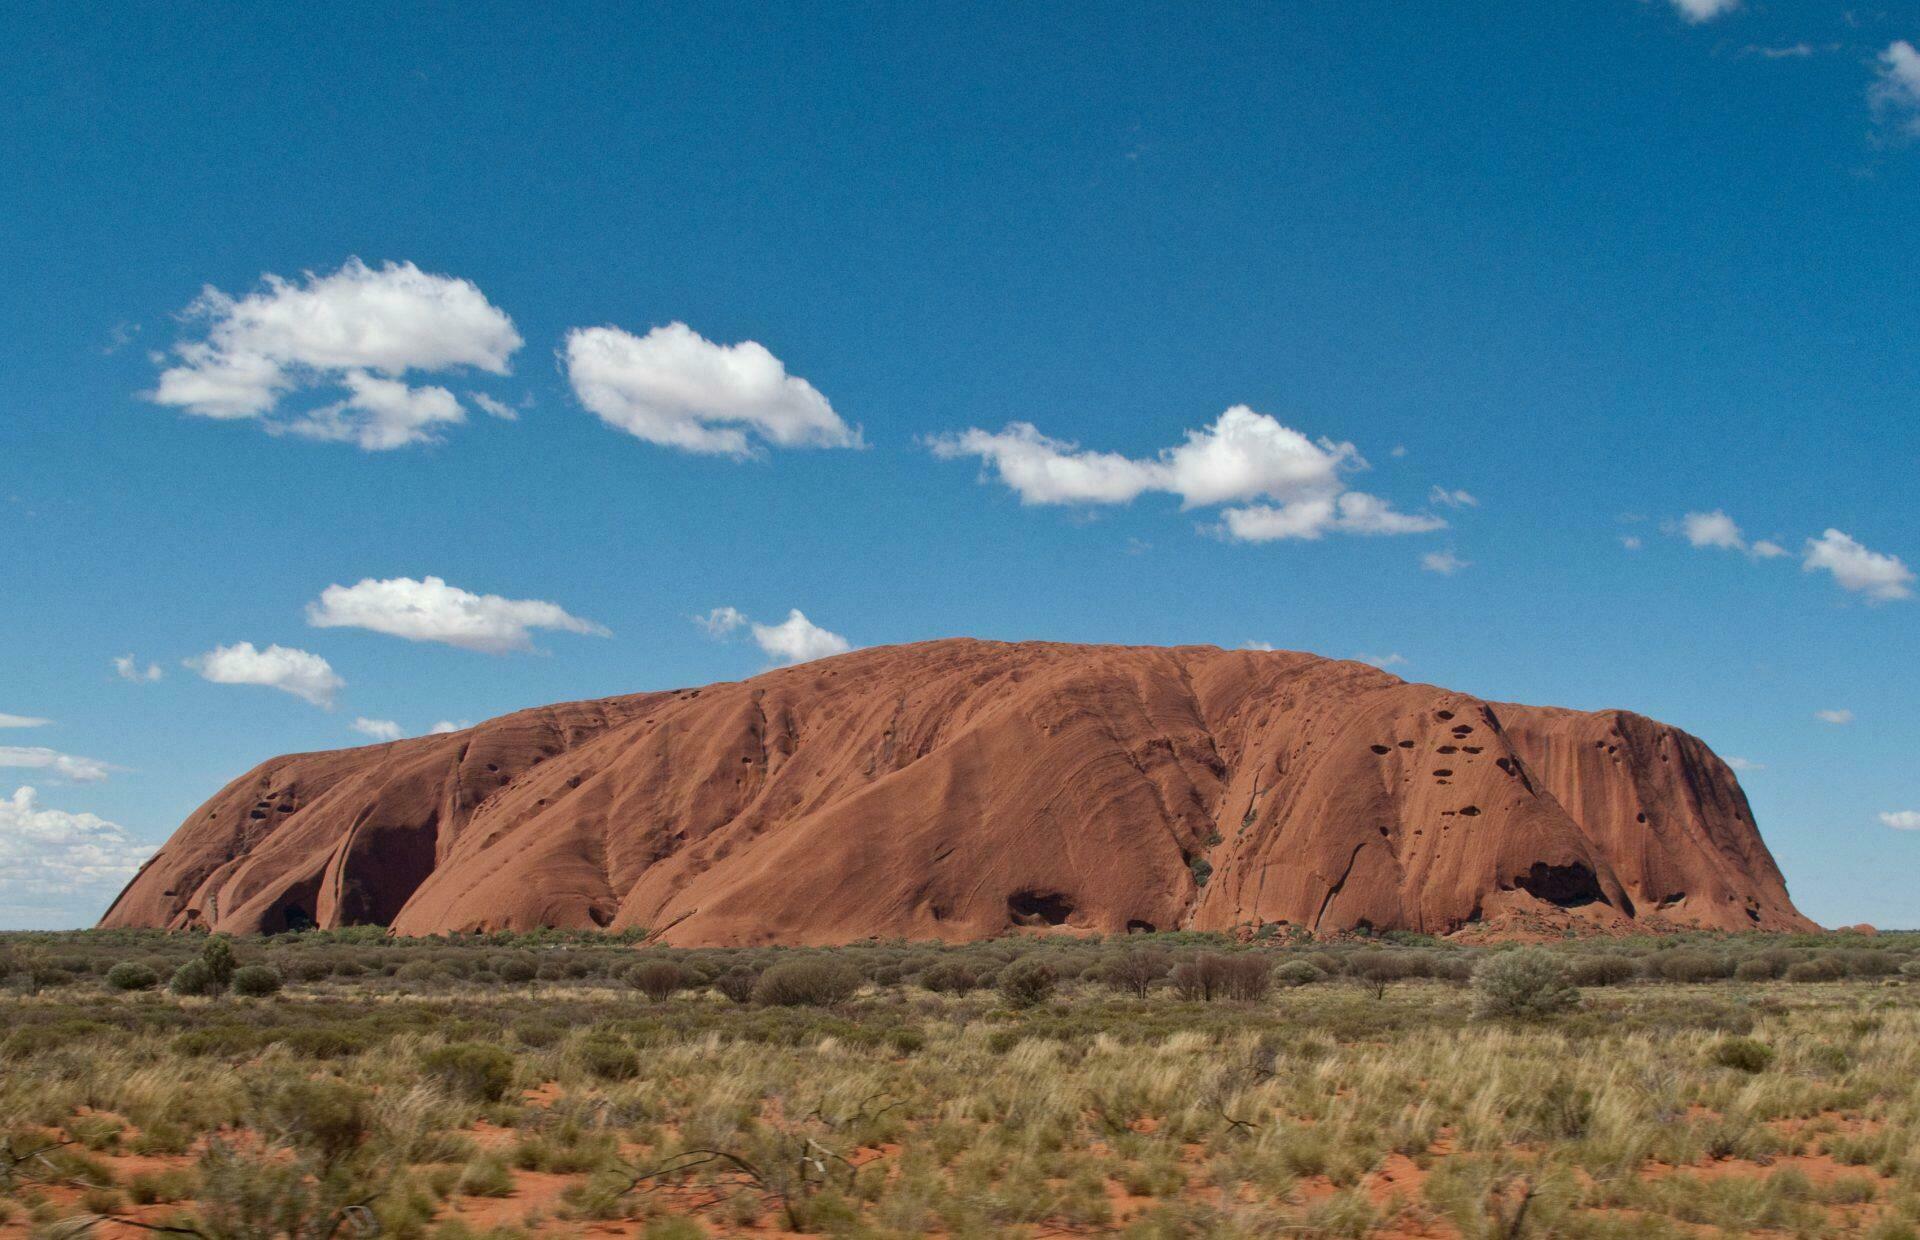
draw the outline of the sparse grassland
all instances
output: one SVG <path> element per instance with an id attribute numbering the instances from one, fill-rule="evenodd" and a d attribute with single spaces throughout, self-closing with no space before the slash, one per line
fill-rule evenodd
<path id="1" fill-rule="evenodd" d="M 1405 935 L 1337 944 L 1162 934 L 1109 941 L 1020 936 L 956 949 L 877 942 L 828 951 L 672 951 L 625 939 L 557 934 L 400 941 L 367 929 L 239 941 L 128 932 L 0 936 L 0 1236 L 423 1236 L 820 1234 L 851 1237 L 1123 1235 L 1127 1237 L 1917 1235 L 1920 1183 L 1920 936 L 1708 937 L 1553 945 L 1521 960 Z"/>

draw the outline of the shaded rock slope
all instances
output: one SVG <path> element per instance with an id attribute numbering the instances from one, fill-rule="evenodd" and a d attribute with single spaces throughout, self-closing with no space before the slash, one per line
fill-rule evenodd
<path id="1" fill-rule="evenodd" d="M 1805 930 L 1732 771 L 1695 737 L 1637 715 L 1494 704 L 1356 664 L 1297 653 L 948 640 L 864 650 L 736 682 L 521 711 L 456 733 L 270 760 L 233 782 L 189 818 L 107 911 L 103 926 L 202 927 L 241 932 L 373 923 L 407 934 L 542 927 L 646 927 L 681 945 L 826 944 L 876 936 L 963 941 L 1019 928 L 1223 930 L 1274 923 L 1324 933 L 1367 927 L 1440 933 L 1507 928 Z"/>

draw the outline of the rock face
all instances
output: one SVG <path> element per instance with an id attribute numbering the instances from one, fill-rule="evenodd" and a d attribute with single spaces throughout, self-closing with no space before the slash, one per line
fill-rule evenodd
<path id="1" fill-rule="evenodd" d="M 1732 771 L 1696 738 L 1637 715 L 1494 704 L 1356 664 L 1296 653 L 946 641 L 864 650 L 739 682 L 521 711 L 458 733 L 272 760 L 239 778 L 193 814 L 105 914 L 103 926 L 191 927 L 246 932 L 375 923 L 405 934 L 540 927 L 646 927 L 681 945 L 826 944 L 874 936 L 959 940 L 1048 925 L 1101 932 L 1282 924 L 1323 933 L 1371 926 L 1441 933 L 1515 927 L 1813 929 L 1793 906 Z"/>

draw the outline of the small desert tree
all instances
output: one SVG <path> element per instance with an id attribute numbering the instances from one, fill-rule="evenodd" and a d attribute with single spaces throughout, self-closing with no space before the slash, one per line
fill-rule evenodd
<path id="1" fill-rule="evenodd" d="M 1131 993 L 1137 998 L 1144 999 L 1154 983 L 1168 974 L 1173 965 L 1165 952 L 1154 949 L 1132 949 L 1110 963 L 1104 973 L 1104 980 L 1115 989 Z"/>
<path id="2" fill-rule="evenodd" d="M 1012 1008 L 1023 1009 L 1035 1006 L 1046 1001 L 1053 994 L 1057 976 L 1051 966 L 1033 957 L 1022 957 L 1009 964 L 999 975 L 998 988 L 1003 1000 Z"/>
<path id="3" fill-rule="evenodd" d="M 685 971 L 676 963 L 661 958 L 637 963 L 626 975 L 628 983 L 656 1002 L 664 1001 L 686 985 L 688 980 Z"/>
<path id="4" fill-rule="evenodd" d="M 1474 1015 L 1487 1019 L 1544 1020 L 1578 1005 L 1580 994 L 1568 979 L 1564 969 L 1551 953 L 1533 947 L 1497 953 L 1482 961 L 1472 974 L 1475 994 Z"/>

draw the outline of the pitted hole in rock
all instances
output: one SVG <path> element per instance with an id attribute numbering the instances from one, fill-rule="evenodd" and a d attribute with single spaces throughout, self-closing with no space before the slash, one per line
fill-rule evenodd
<path id="1" fill-rule="evenodd" d="M 1641 812 L 1636 815 L 1636 822 L 1644 825 L 1647 821 L 1647 815 L 1643 812 Z"/>
<path id="2" fill-rule="evenodd" d="M 249 820 L 264 820 L 268 815 L 265 809 L 256 808 L 248 813 Z"/>
<path id="3" fill-rule="evenodd" d="M 1062 893 L 1029 889 L 1013 893 L 1007 901 L 1009 915 L 1016 924 L 1027 926 L 1057 926 L 1065 924 L 1074 911 L 1071 899 Z"/>
<path id="4" fill-rule="evenodd" d="M 1474 730 L 1471 725 L 1463 724 L 1454 726 L 1451 731 L 1455 737 L 1463 737 L 1469 735 Z"/>
<path id="5" fill-rule="evenodd" d="M 1441 768 L 1435 770 L 1433 774 L 1435 778 L 1446 778 L 1451 777 L 1454 773 L 1450 768 Z"/>
<path id="6" fill-rule="evenodd" d="M 1398 742 L 1398 747 L 1405 749 L 1410 749 L 1414 748 L 1414 742 L 1410 740 L 1405 740 Z"/>
<path id="7" fill-rule="evenodd" d="M 1130 919 L 1126 922 L 1125 929 L 1128 934 L 1142 933 L 1150 934 L 1156 932 L 1156 927 L 1153 922 L 1142 919 Z"/>
<path id="8" fill-rule="evenodd" d="M 311 911 L 297 904 L 289 904 L 280 909 L 280 920 L 285 932 L 303 932 L 317 929 L 317 923 Z"/>
<path id="9" fill-rule="evenodd" d="M 590 906 L 587 911 L 588 917 L 597 927 L 604 928 L 610 925 L 614 917 L 614 912 L 599 906 Z"/>
<path id="10" fill-rule="evenodd" d="M 1443 745 L 1438 747 L 1437 752 L 1441 754 L 1452 754 L 1458 752 L 1458 747 L 1451 745 Z"/>
<path id="11" fill-rule="evenodd" d="M 1469 805 L 1457 810 L 1458 814 L 1463 817 L 1474 817 L 1479 815 L 1482 811 L 1476 805 Z"/>
<path id="12" fill-rule="evenodd" d="M 1372 752 L 1378 755 L 1385 755 L 1391 752 L 1390 746 L 1375 744 L 1370 747 Z"/>
<path id="13" fill-rule="evenodd" d="M 1576 863 L 1558 866 L 1536 861 L 1531 867 L 1527 875 L 1516 881 L 1519 887 L 1537 898 L 1562 908 L 1580 907 L 1594 903 L 1609 904 L 1594 872 L 1584 864 Z"/>
<path id="14" fill-rule="evenodd" d="M 1436 718 L 1442 722 L 1450 720 L 1454 717 L 1453 712 L 1446 710 L 1440 710 L 1436 712 Z"/>
<path id="15" fill-rule="evenodd" d="M 1465 746 L 1461 748 L 1464 752 L 1471 755 L 1477 755 L 1483 752 L 1483 747 L 1479 746 Z"/>

